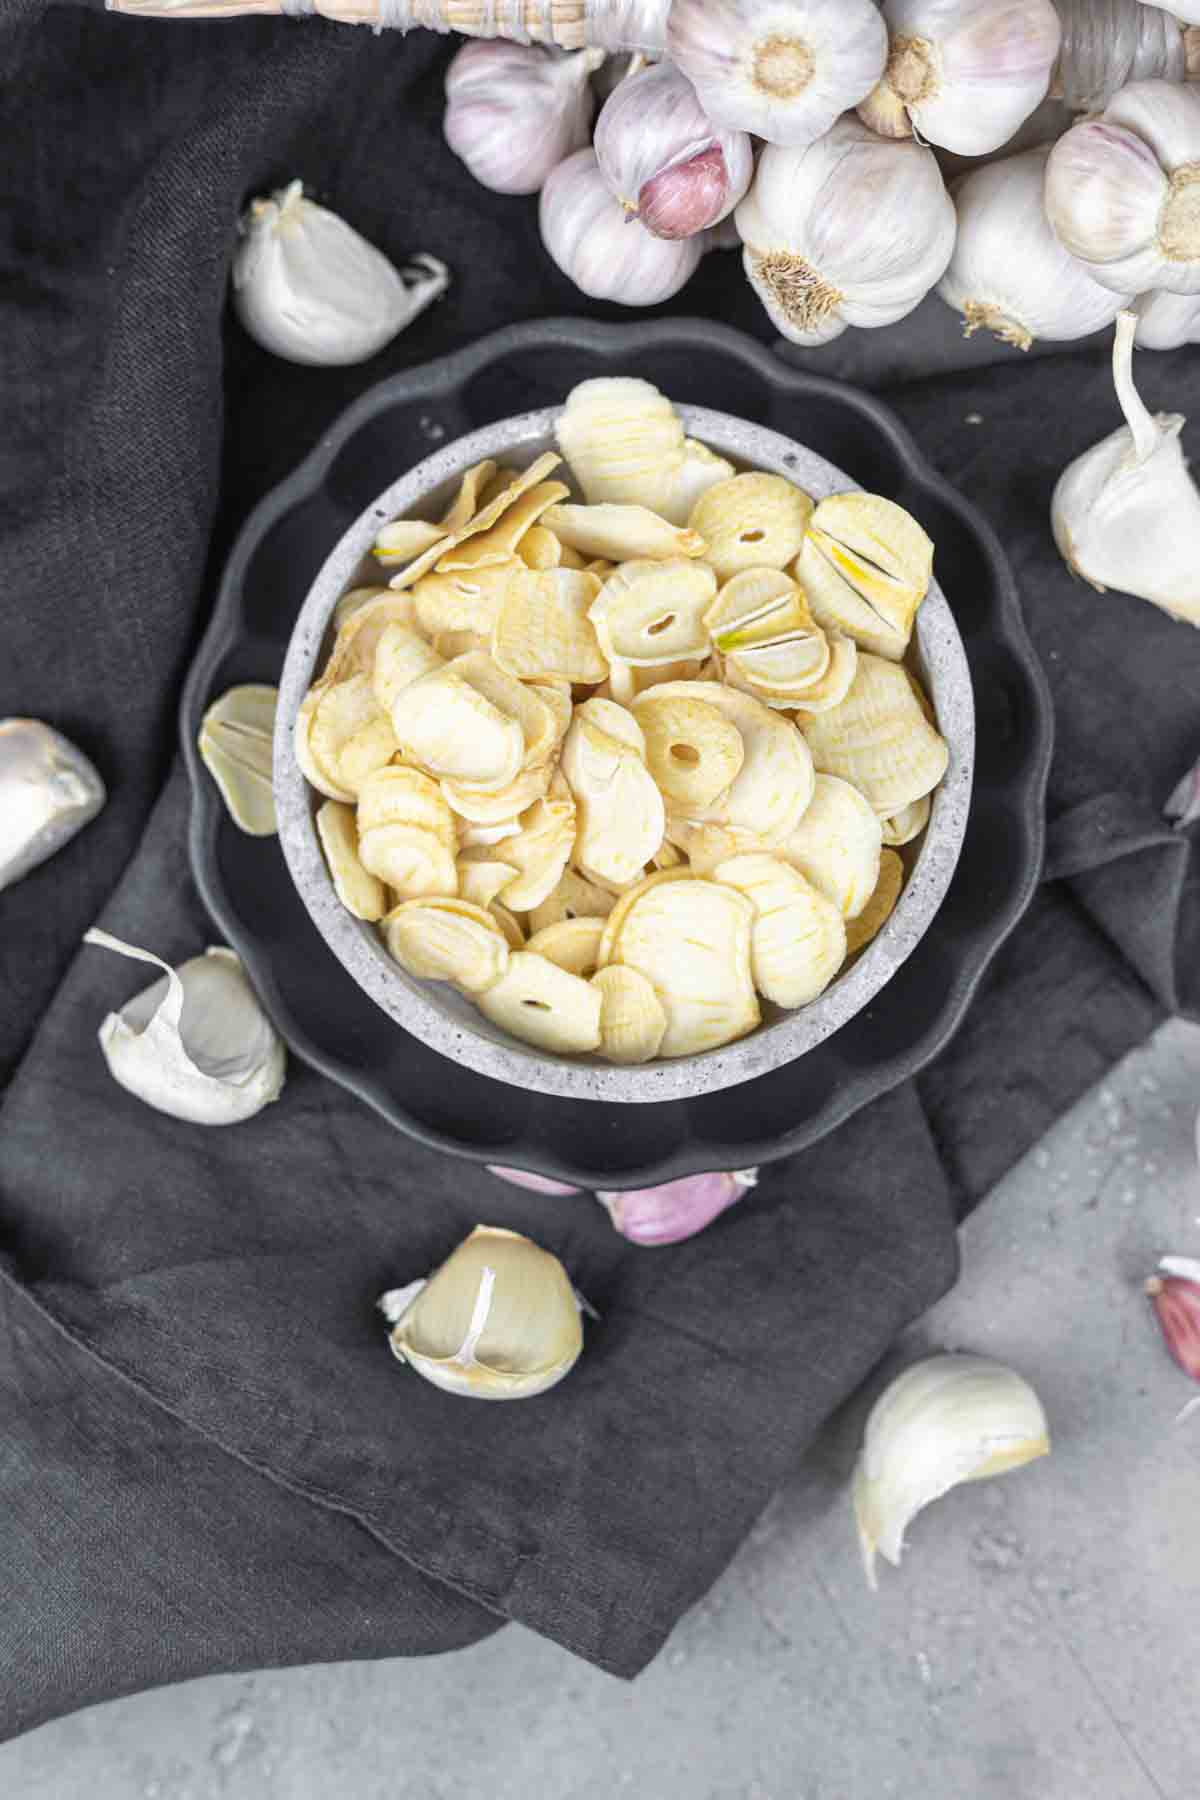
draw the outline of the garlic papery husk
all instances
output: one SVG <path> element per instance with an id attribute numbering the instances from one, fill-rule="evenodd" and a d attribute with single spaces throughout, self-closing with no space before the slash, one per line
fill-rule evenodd
<path id="1" fill-rule="evenodd" d="M 431 1383 L 451 1393 L 486 1400 L 524 1399 L 542 1393 L 564 1378 L 577 1360 L 583 1344 L 580 1304 L 560 1261 L 519 1233 L 480 1224 L 430 1277 L 384 1294 L 378 1305 L 391 1326 L 389 1340 L 393 1353 Z"/>
<path id="2" fill-rule="evenodd" d="M 1143 5 L 1140 0 L 1054 0 L 1062 24 L 1062 41 L 1053 90 L 1076 112 L 1101 111 L 1121 88 L 1134 81 L 1158 78 L 1181 82 L 1186 77 L 1185 44 L 1176 20 Z"/>
<path id="3" fill-rule="evenodd" d="M 1120 308 L 1120 298 L 1098 283 L 1060 243 L 1046 220 L 1041 197 L 1049 146 L 1042 146 L 991 163 L 960 178 L 952 190 L 959 224 L 953 254 L 937 292 L 963 316 L 966 336 L 983 327 L 1024 351 L 1036 339 L 1068 342 L 1111 324 Z"/>
<path id="4" fill-rule="evenodd" d="M 917 1363 L 898 1376 L 877 1400 L 869 1416 L 853 1482 L 853 1505 L 868 1584 L 876 1588 L 875 1557 L 877 1553 L 899 1567 L 906 1527 L 923 1508 L 958 1484 L 1008 1472 L 1050 1452 L 1048 1428 L 1042 1405 L 1029 1383 L 1016 1372 L 990 1359 L 964 1354 L 940 1354 Z"/>
<path id="5" fill-rule="evenodd" d="M 446 71 L 444 133 L 448 145 L 483 186 L 498 193 L 527 194 L 538 192 L 556 165 L 587 143 L 595 103 L 589 78 L 605 54 L 594 49 L 570 55 L 499 40 L 480 40 L 464 45 Z"/>
<path id="6" fill-rule="evenodd" d="M 643 1190 L 597 1191 L 596 1198 L 605 1206 L 616 1230 L 630 1241 L 643 1246 L 658 1246 L 679 1243 L 701 1232 L 757 1183 L 757 1169 L 729 1172 L 708 1172 Z"/>
<path id="7" fill-rule="evenodd" d="M 887 60 L 887 32 L 874 0 L 673 0 L 667 28 L 667 53 L 694 86 L 706 114 L 719 126 L 752 133 L 774 144 L 802 147 L 820 138 L 843 112 L 855 106 L 877 83 Z"/>
<path id="8" fill-rule="evenodd" d="M 1141 0 L 1142 4 L 1157 10 L 1161 9 L 1177 21 L 1193 25 L 1200 24 L 1200 0 Z"/>
<path id="9" fill-rule="evenodd" d="M 1137 306 L 1138 322 L 1135 338 L 1136 347 L 1168 351 L 1192 343 L 1200 343 L 1200 295 L 1179 295 L 1158 291 L 1140 297 Z"/>
<path id="10" fill-rule="evenodd" d="M 1160 1273 L 1146 1282 L 1145 1290 L 1152 1303 L 1169 1352 L 1180 1367 L 1195 1381 L 1200 1382 L 1200 1260 L 1167 1256 L 1159 1260 Z"/>
<path id="11" fill-rule="evenodd" d="M 1174 788 L 1164 807 L 1164 815 L 1177 829 L 1182 830 L 1200 820 L 1200 760 L 1198 760 Z"/>
<path id="12" fill-rule="evenodd" d="M 1118 317 L 1113 363 L 1116 392 L 1127 423 L 1070 464 L 1058 481 L 1052 501 L 1052 525 L 1057 546 L 1071 569 L 1102 592 L 1110 587 L 1149 601 L 1183 621 L 1200 626 L 1200 493 L 1189 473 L 1180 442 L 1185 419 L 1178 415 L 1151 415 L 1138 396 L 1132 377 L 1132 348 L 1138 315 L 1128 310 Z"/>
<path id="13" fill-rule="evenodd" d="M 92 928 L 83 941 L 158 967 L 165 976 L 104 1020 L 98 1038 L 111 1074 L 122 1087 L 160 1112 L 198 1125 L 229 1125 L 249 1119 L 278 1097 L 284 1085 L 286 1052 L 248 980 L 238 957 L 227 948 L 212 948 L 175 969 L 154 954 Z"/>
<path id="14" fill-rule="evenodd" d="M 48 725 L 33 719 L 10 718 L 0 721 L 0 891 L 10 885 L 65 846 L 104 807 L 106 787 L 92 764 L 70 741 Z"/>
<path id="15" fill-rule="evenodd" d="M 599 166 L 612 193 L 653 235 L 668 238 L 689 237 L 725 219 L 745 194 L 754 173 L 753 147 L 746 133 L 716 129 L 708 119 L 689 80 L 669 63 L 661 63 L 623 81 L 606 103 L 597 122 L 594 143 Z"/>
<path id="16" fill-rule="evenodd" d="M 933 154 L 912 140 L 882 141 L 852 116 L 845 117 L 816 143 L 800 150 L 768 146 L 760 157 L 754 183 L 736 213 L 746 273 L 776 327 L 792 342 L 813 346 L 829 342 L 850 326 L 873 327 L 894 323 L 914 308 L 944 272 L 955 241 L 955 214 Z"/>
<path id="17" fill-rule="evenodd" d="M 375 354 L 445 291 L 450 279 L 446 266 L 431 256 L 420 255 L 400 271 L 337 215 L 303 197 L 303 183 L 295 181 L 268 199 L 254 199 L 241 223 L 242 240 L 234 256 L 232 275 L 234 309 L 246 330 L 263 347 L 282 358 L 305 365 L 333 366 L 357 363 Z"/>
<path id="18" fill-rule="evenodd" d="M 917 134 L 921 140 L 970 157 L 1001 148 L 1046 96 L 1061 42 L 1061 25 L 1051 0 L 884 0 L 883 13 L 890 35 L 889 59 L 883 80 L 858 107 L 859 116 L 875 131 L 890 138 Z"/>
<path id="19" fill-rule="evenodd" d="M 1127 296 L 1158 288 L 1179 294 L 1200 294 L 1200 91 L 1191 85 L 1147 80 L 1125 87 L 1099 116 L 1077 124 L 1053 147 L 1046 173 L 1044 206 L 1061 243 L 1102 283 Z"/>
<path id="20" fill-rule="evenodd" d="M 652 236 L 613 196 L 601 172 L 594 151 L 586 147 L 558 166 L 543 188 L 540 205 L 540 227 L 544 245 L 559 268 L 588 296 L 631 306 L 652 306 L 674 296 L 693 275 L 704 250 L 701 237 L 673 241 Z"/>

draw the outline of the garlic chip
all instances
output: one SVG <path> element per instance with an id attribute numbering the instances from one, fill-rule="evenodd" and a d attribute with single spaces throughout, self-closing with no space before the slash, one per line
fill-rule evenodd
<path id="1" fill-rule="evenodd" d="M 234 823 L 250 836 L 273 836 L 277 829 L 273 787 L 273 737 L 278 691 L 275 687 L 251 684 L 231 688 L 209 707 L 204 716 L 198 738 L 198 751 L 219 789 Z"/>

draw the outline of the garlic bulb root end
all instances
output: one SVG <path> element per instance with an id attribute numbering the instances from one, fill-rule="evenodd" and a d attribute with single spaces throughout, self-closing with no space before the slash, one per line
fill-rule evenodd
<path id="1" fill-rule="evenodd" d="M 803 333 L 818 330 L 842 303 L 844 296 L 839 289 L 823 280 L 812 264 L 797 255 L 783 250 L 764 253 L 751 250 L 747 253 L 752 265 L 752 273 L 778 309 L 796 330 Z"/>
<path id="2" fill-rule="evenodd" d="M 964 328 L 963 335 L 969 339 L 977 330 L 986 329 L 999 339 L 1024 352 L 1032 348 L 1033 335 L 1016 321 L 1009 318 L 995 307 L 981 302 L 967 301 L 963 307 Z"/>
<path id="3" fill-rule="evenodd" d="M 1175 262 L 1192 262 L 1200 260 L 1200 161 L 1180 166 L 1172 173 L 1159 227 L 1159 242 L 1166 259 Z"/>
<path id="4" fill-rule="evenodd" d="M 812 50 L 804 40 L 777 34 L 757 45 L 753 67 L 753 83 L 760 91 L 774 100 L 792 100 L 798 98 L 811 85 L 816 65 Z"/>

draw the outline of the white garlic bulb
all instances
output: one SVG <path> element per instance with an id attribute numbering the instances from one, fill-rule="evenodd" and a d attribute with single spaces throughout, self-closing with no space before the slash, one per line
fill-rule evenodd
<path id="1" fill-rule="evenodd" d="M 776 327 L 793 342 L 813 346 L 829 342 L 850 326 L 875 327 L 893 323 L 911 311 L 942 276 L 954 245 L 955 213 L 932 152 L 912 140 L 882 141 L 850 114 L 815 143 L 801 150 L 768 146 L 760 158 L 753 187 L 736 212 L 747 275 Z"/>
<path id="2" fill-rule="evenodd" d="M 202 1125 L 228 1125 L 249 1119 L 278 1097 L 284 1085 L 286 1056 L 284 1045 L 265 1014 L 236 954 L 225 948 L 212 948 L 175 969 L 153 954 L 94 929 L 87 932 L 83 941 L 153 965 L 165 976 L 104 1020 L 99 1032 L 100 1045 L 111 1074 L 120 1085 L 152 1107 L 175 1118 Z"/>
<path id="3" fill-rule="evenodd" d="M 597 122 L 594 143 L 599 166 L 612 193 L 653 235 L 668 238 L 690 237 L 724 220 L 743 197 L 755 171 L 751 141 L 744 132 L 720 130 L 709 121 L 688 79 L 669 63 L 661 63 L 623 81 L 605 104 Z"/>
<path id="4" fill-rule="evenodd" d="M 449 283 L 449 270 L 433 256 L 420 255 L 400 271 L 337 215 L 303 197 L 303 184 L 296 180 L 270 198 L 253 200 L 241 223 L 242 238 L 232 265 L 233 306 L 246 331 L 264 348 L 289 361 L 314 366 L 353 364 L 373 356 L 444 292 Z"/>
<path id="5" fill-rule="evenodd" d="M 1179 439 L 1186 421 L 1179 415 L 1150 415 L 1137 393 L 1132 377 L 1132 350 L 1138 315 L 1128 310 L 1119 314 L 1114 351 L 1114 382 L 1126 424 L 1069 465 L 1058 482 L 1052 501 L 1052 525 L 1057 546 L 1072 570 L 1102 592 L 1110 587 L 1149 601 L 1181 620 L 1200 626 L 1200 492 L 1191 478 Z"/>
<path id="6" fill-rule="evenodd" d="M 874 0 L 673 0 L 667 26 L 667 53 L 695 87 L 706 114 L 719 126 L 749 132 L 776 144 L 802 148 L 822 136 L 843 112 L 857 105 L 879 81 L 887 58 L 887 31 Z"/>
<path id="7" fill-rule="evenodd" d="M 1200 24 L 1200 0 L 1141 0 L 1141 3 L 1149 7 L 1165 11 L 1175 19 L 1190 24 Z"/>
<path id="8" fill-rule="evenodd" d="M 654 237 L 627 213 L 608 188 L 592 148 L 584 148 L 558 166 L 542 189 L 539 217 L 543 244 L 559 268 L 588 296 L 631 306 L 650 306 L 669 299 L 685 285 L 697 267 L 704 250 L 702 237 L 674 240 Z"/>
<path id="9" fill-rule="evenodd" d="M 589 78 L 603 58 L 603 51 L 585 51 L 570 55 L 497 39 L 469 41 L 456 55 L 447 70 L 444 133 L 448 145 L 484 187 L 502 194 L 529 194 L 538 192 L 555 166 L 587 143 L 595 100 Z"/>
<path id="10" fill-rule="evenodd" d="M 1193 343 L 1200 343 L 1200 295 L 1183 296 L 1159 291 L 1143 296 L 1137 303 L 1138 322 L 1135 340 L 1137 347 L 1159 350 L 1170 350 Z"/>
<path id="11" fill-rule="evenodd" d="M 1062 24 L 1062 44 L 1055 75 L 1055 90 L 1073 112 L 1101 111 L 1121 88 L 1134 81 L 1156 78 L 1182 82 L 1186 74 L 1185 40 L 1176 20 L 1136 0 L 1054 0 Z"/>
<path id="12" fill-rule="evenodd" d="M 883 13 L 890 35 L 890 54 L 884 78 L 857 110 L 870 128 L 889 138 L 915 134 L 923 141 L 965 156 L 983 155 L 1004 146 L 1046 96 L 1061 42 L 1061 25 L 1051 0 L 884 0 Z"/>
<path id="13" fill-rule="evenodd" d="M 1024 351 L 1037 339 L 1068 342 L 1111 324 L 1120 308 L 1120 298 L 1101 286 L 1056 238 L 1047 221 L 1041 199 L 1049 146 L 1041 146 L 995 161 L 962 177 L 952 188 L 959 225 L 953 255 L 937 291 L 963 318 L 967 337 L 982 327 Z"/>
<path id="14" fill-rule="evenodd" d="M 103 807 L 106 797 L 105 785 L 89 760 L 66 737 L 38 720 L 11 718 L 0 721 L 0 890 L 8 887 L 66 845 Z"/>
<path id="15" fill-rule="evenodd" d="M 1087 267 L 1097 281 L 1127 296 L 1158 288 L 1179 294 L 1200 294 L 1200 91 L 1189 85 L 1147 80 L 1124 88 L 1100 116 L 1077 124 L 1053 148 L 1046 173 L 1045 206 L 1053 228 L 1066 248 Z"/>
<path id="16" fill-rule="evenodd" d="M 853 1502 L 860 1547 L 869 1584 L 876 1588 L 875 1559 L 880 1554 L 899 1567 L 906 1528 L 923 1508 L 960 1484 L 1006 1473 L 1050 1452 L 1047 1419 L 1034 1389 L 1017 1372 L 989 1359 L 963 1354 L 943 1354 L 927 1358 L 905 1370 L 885 1390 L 870 1412 L 853 1483 Z"/>

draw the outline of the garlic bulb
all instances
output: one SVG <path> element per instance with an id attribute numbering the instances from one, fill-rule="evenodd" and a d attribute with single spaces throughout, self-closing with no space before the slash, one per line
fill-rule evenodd
<path id="1" fill-rule="evenodd" d="M 1160 350 L 1170 350 L 1192 343 L 1200 343 L 1200 295 L 1176 295 L 1161 290 L 1141 297 L 1137 304 L 1138 321 L 1135 342 L 1138 347 Z"/>
<path id="2" fill-rule="evenodd" d="M 1070 567 L 1101 592 L 1110 587 L 1147 600 L 1181 620 L 1200 626 L 1200 492 L 1190 476 L 1179 439 L 1185 420 L 1180 415 L 1150 415 L 1137 393 L 1132 377 L 1132 347 L 1138 316 L 1129 310 L 1119 315 L 1114 352 L 1114 381 L 1126 424 L 1069 465 L 1059 480 L 1052 501 L 1052 525 L 1057 546 Z"/>
<path id="3" fill-rule="evenodd" d="M 1185 78 L 1185 45 L 1177 21 L 1135 0 L 1054 0 L 1062 24 L 1062 41 L 1053 90 L 1076 112 L 1100 111 L 1127 83 L 1154 78 L 1181 81 Z"/>
<path id="4" fill-rule="evenodd" d="M 915 131 L 921 140 L 969 157 L 1000 149 L 1046 96 L 1060 47 L 1061 26 L 1051 0 L 884 0 L 883 13 L 890 35 L 890 52 L 884 78 L 857 109 L 864 122 L 883 137 L 907 137 Z"/>
<path id="5" fill-rule="evenodd" d="M 284 1084 L 286 1055 L 282 1042 L 264 1012 L 236 954 L 225 948 L 212 948 L 174 969 L 155 955 L 92 928 L 83 941 L 161 968 L 165 976 L 103 1021 L 98 1038 L 111 1074 L 120 1085 L 155 1109 L 175 1118 L 202 1125 L 227 1125 L 247 1120 L 279 1096 Z"/>
<path id="6" fill-rule="evenodd" d="M 389 1340 L 393 1353 L 431 1383 L 453 1394 L 487 1400 L 523 1399 L 547 1391 L 571 1370 L 583 1347 L 580 1305 L 560 1261 L 525 1237 L 508 1230 L 479 1225 L 430 1277 L 384 1294 L 378 1304 L 391 1327 Z"/>
<path id="7" fill-rule="evenodd" d="M 709 122 L 689 81 L 669 63 L 661 63 L 623 81 L 600 112 L 595 133 L 595 150 L 601 172 L 614 196 L 656 237 L 687 238 L 725 219 L 746 193 L 755 168 L 750 138 L 743 132 L 718 130 Z"/>
<path id="8" fill-rule="evenodd" d="M 91 762 L 64 736 L 38 720 L 11 718 L 0 721 L 0 891 L 12 884 L 61 849 L 102 809 L 106 798 L 105 786 Z"/>
<path id="9" fill-rule="evenodd" d="M 1179 21 L 1194 25 L 1200 24 L 1200 0 L 1141 0 L 1142 4 L 1155 9 L 1161 9 Z"/>
<path id="10" fill-rule="evenodd" d="M 848 326 L 873 327 L 891 324 L 911 311 L 944 273 L 955 239 L 955 213 L 932 153 L 912 140 L 884 142 L 850 115 L 805 150 L 768 147 L 761 156 L 753 186 L 735 215 L 743 242 L 745 271 L 776 327 L 794 343 L 818 346 L 839 336 Z"/>
<path id="11" fill-rule="evenodd" d="M 1190 85 L 1147 80 L 1124 88 L 1100 116 L 1077 124 L 1053 147 L 1046 173 L 1045 204 L 1049 220 L 1063 245 L 1086 266 L 1095 279 L 1125 296 L 1159 288 L 1178 294 L 1200 294 L 1200 92 Z"/>
<path id="12" fill-rule="evenodd" d="M 958 228 L 954 251 L 937 292 L 964 317 L 966 336 L 983 327 L 1024 351 L 1036 339 L 1064 341 L 1084 336 L 1111 323 L 1120 309 L 1120 299 L 1095 281 L 1058 241 L 1046 219 L 1042 201 L 1044 175 L 1050 147 L 1044 145 L 988 164 L 959 179 L 953 189 Z"/>
<path id="13" fill-rule="evenodd" d="M 732 1172 L 711 1172 L 684 1178 L 644 1190 L 598 1191 L 596 1197 L 606 1208 L 616 1230 L 632 1242 L 649 1247 L 682 1242 L 703 1230 L 757 1184 L 757 1169 Z"/>
<path id="14" fill-rule="evenodd" d="M 540 207 L 540 224 L 543 243 L 558 267 L 588 296 L 631 306 L 650 306 L 673 297 L 694 274 L 704 249 L 701 237 L 673 241 L 653 236 L 628 215 L 609 190 L 592 149 L 586 147 L 558 166 L 543 188 Z"/>
<path id="15" fill-rule="evenodd" d="M 942 1354 L 918 1362 L 895 1379 L 876 1402 L 869 1416 L 853 1483 L 853 1505 L 868 1584 L 876 1588 L 875 1560 L 878 1553 L 899 1567 L 905 1530 L 917 1513 L 958 1484 L 1008 1472 L 1050 1452 L 1047 1421 L 1035 1391 L 1019 1374 L 991 1360 L 964 1354 Z"/>
<path id="16" fill-rule="evenodd" d="M 270 198 L 253 200 L 241 223 L 242 240 L 234 256 L 232 275 L 234 309 L 248 334 L 273 354 L 300 364 L 337 366 L 359 362 L 374 355 L 445 291 L 450 272 L 435 257 L 420 255 L 399 273 L 387 259 L 338 216 L 303 197 L 303 183 L 296 181 Z"/>
<path id="17" fill-rule="evenodd" d="M 568 55 L 496 39 L 470 41 L 457 53 L 446 72 L 444 132 L 447 144 L 485 188 L 504 194 L 529 194 L 539 191 L 552 170 L 570 154 L 587 144 L 594 104 L 589 78 L 605 54 L 595 50 Z"/>
<path id="18" fill-rule="evenodd" d="M 667 52 L 695 88 L 704 111 L 716 125 L 755 134 L 774 144 L 803 147 L 823 136 L 842 113 L 862 100 L 878 82 L 887 60 L 887 32 L 874 0 L 673 0 L 667 26 Z"/>

